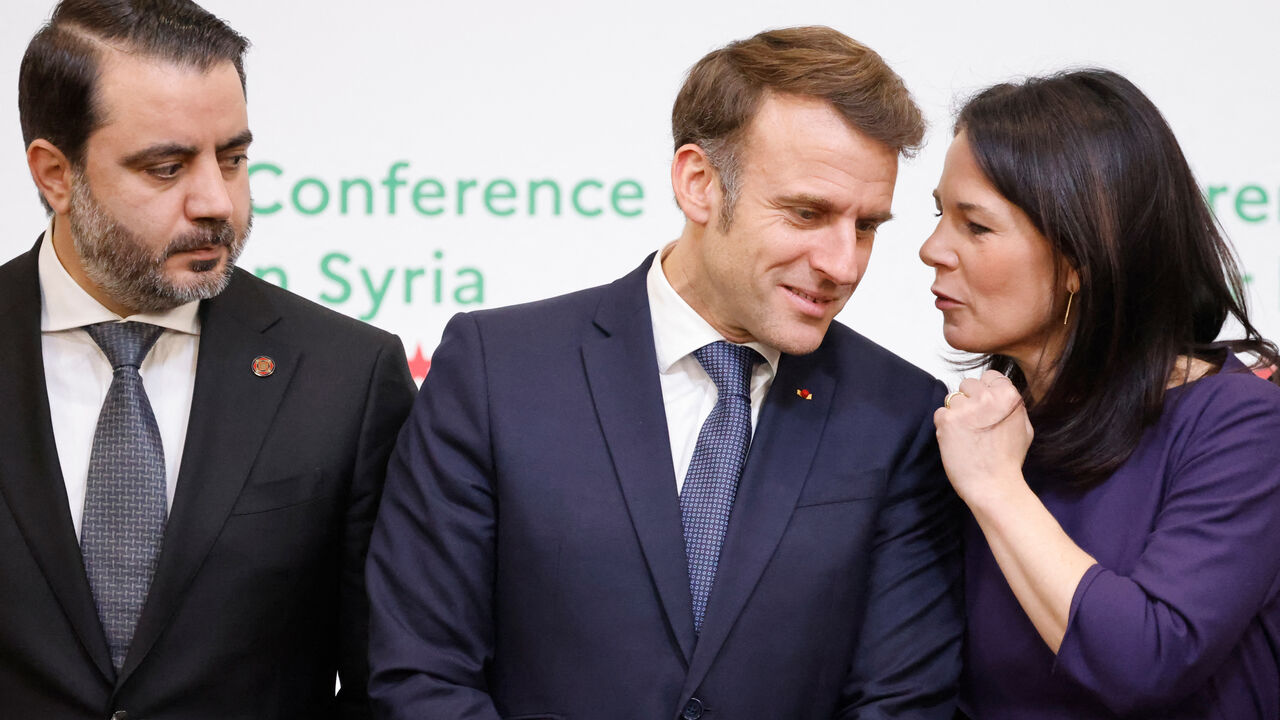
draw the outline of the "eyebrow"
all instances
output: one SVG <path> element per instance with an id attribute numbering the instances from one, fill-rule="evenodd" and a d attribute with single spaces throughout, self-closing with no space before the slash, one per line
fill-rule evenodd
<path id="1" fill-rule="evenodd" d="M 250 130 L 245 129 L 230 139 L 220 144 L 216 148 L 216 152 L 221 153 L 230 149 L 251 144 L 253 140 L 253 135 Z"/>
<path id="2" fill-rule="evenodd" d="M 985 207 L 974 203 L 964 202 L 960 202 L 955 204 L 959 210 L 968 212 L 975 211 L 991 214 L 991 211 Z M 942 203 L 941 199 L 936 189 L 931 192 L 936 204 L 940 207 Z"/>
<path id="3" fill-rule="evenodd" d="M 792 206 L 800 205 L 809 206 L 824 212 L 829 212 L 833 210 L 833 204 L 825 198 L 818 196 L 802 193 L 802 194 L 780 197 L 777 202 L 779 205 Z M 882 223 L 888 222 L 894 215 L 890 212 L 883 212 L 860 217 L 859 219 Z"/>
<path id="4" fill-rule="evenodd" d="M 147 147 L 126 157 L 121 164 L 134 167 L 146 165 L 171 157 L 189 157 L 197 154 L 200 150 L 195 146 L 176 143 L 162 143 Z M 250 130 L 246 129 L 226 141 L 222 142 L 215 148 L 217 153 L 222 153 L 233 148 L 249 145 L 254 138 Z"/>

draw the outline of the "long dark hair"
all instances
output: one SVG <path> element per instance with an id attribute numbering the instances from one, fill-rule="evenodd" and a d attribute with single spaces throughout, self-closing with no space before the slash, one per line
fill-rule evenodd
<path id="1" fill-rule="evenodd" d="M 1248 319 L 1241 278 L 1232 253 L 1202 195 L 1174 135 L 1159 111 L 1135 85 L 1113 71 L 1087 69 L 990 87 L 969 100 L 957 117 L 956 132 L 964 131 L 981 170 L 1003 196 L 1024 211 L 1057 252 L 1079 275 L 1080 287 L 1071 304 L 1069 335 L 1047 391 L 1029 407 L 1037 433 L 1030 460 L 1058 475 L 1086 485 L 1106 478 L 1131 455 L 1145 427 L 1155 421 L 1163 408 L 1166 387 L 1180 355 L 1220 362 L 1224 351 L 1253 353 L 1263 365 L 1277 364 L 1277 347 L 1260 335 Z M 1026 380 L 1010 358 L 992 354 L 979 362 L 1009 374 L 1025 393 Z M 1240 340 L 1216 341 L 1228 318 L 1234 318 L 1243 332 Z M 1054 288 L 1065 299 L 1067 289 Z"/>

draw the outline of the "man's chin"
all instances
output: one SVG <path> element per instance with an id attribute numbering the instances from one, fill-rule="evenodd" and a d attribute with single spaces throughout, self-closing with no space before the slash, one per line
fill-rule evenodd
<path id="1" fill-rule="evenodd" d="M 225 259 L 193 260 L 186 263 L 181 268 L 165 272 L 162 284 L 168 288 L 168 292 L 164 293 L 181 302 L 185 302 L 212 298 L 221 292 L 229 281 L 231 268 Z"/>
<path id="2" fill-rule="evenodd" d="M 829 320 L 819 324 L 811 325 L 807 324 L 783 329 L 772 338 L 760 340 L 765 344 L 789 355 L 805 355 L 813 352 L 820 347 L 830 324 Z"/>

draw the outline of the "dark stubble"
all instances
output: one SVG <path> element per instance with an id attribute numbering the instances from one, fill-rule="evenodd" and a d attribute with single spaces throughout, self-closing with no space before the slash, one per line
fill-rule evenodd
<path id="1" fill-rule="evenodd" d="M 152 253 L 141 238 L 112 215 L 95 200 L 86 177 L 79 173 L 73 173 L 69 221 L 74 246 L 86 275 L 116 302 L 137 312 L 162 312 L 189 302 L 214 297 L 229 284 L 235 262 L 242 250 L 252 224 L 252 217 L 241 235 L 227 220 L 204 220 L 195 230 L 175 237 L 157 254 Z M 217 261 L 192 261 L 188 267 L 195 275 L 193 279 L 180 283 L 165 275 L 165 262 L 176 253 L 217 246 L 228 248 L 228 260 L 219 271 Z"/>

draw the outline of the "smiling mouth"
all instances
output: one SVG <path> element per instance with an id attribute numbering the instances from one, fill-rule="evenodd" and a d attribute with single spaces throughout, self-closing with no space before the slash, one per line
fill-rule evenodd
<path id="1" fill-rule="evenodd" d="M 816 296 L 791 286 L 784 286 L 784 288 L 795 296 L 810 303 L 817 305 L 826 305 L 835 302 L 835 298 L 827 296 Z"/>

